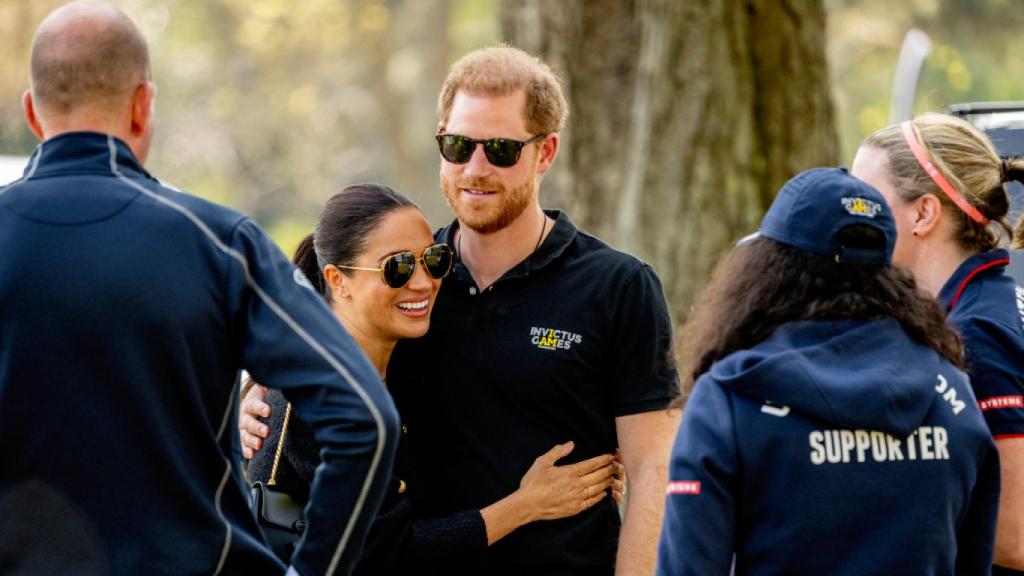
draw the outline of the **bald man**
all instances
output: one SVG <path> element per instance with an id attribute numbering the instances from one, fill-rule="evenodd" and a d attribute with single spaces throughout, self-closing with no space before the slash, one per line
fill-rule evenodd
<path id="1" fill-rule="evenodd" d="M 31 87 L 22 98 L 26 120 L 42 143 L 32 156 L 23 178 L 0 190 L 0 446 L 0 574 L 302 574 L 348 574 L 358 557 L 365 533 L 383 495 L 396 440 L 397 414 L 376 372 L 301 275 L 255 224 L 244 216 L 162 185 L 143 168 L 152 138 L 154 90 L 145 40 L 129 18 L 105 4 L 78 2 L 55 10 L 38 27 L 31 53 Z M 248 504 L 248 490 L 239 474 L 235 410 L 239 369 L 245 367 L 259 382 L 283 389 L 297 415 L 313 425 L 324 451 L 312 488 L 305 535 L 288 566 L 268 551 Z"/>

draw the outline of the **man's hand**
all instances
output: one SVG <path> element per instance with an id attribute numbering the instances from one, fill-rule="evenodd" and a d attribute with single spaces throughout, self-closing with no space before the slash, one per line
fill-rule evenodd
<path id="1" fill-rule="evenodd" d="M 254 458 L 255 452 L 262 448 L 263 439 L 268 437 L 270 431 L 267 425 L 258 420 L 258 417 L 270 418 L 271 408 L 265 401 L 267 388 L 256 383 L 246 392 L 240 403 L 239 423 L 240 435 L 243 457 L 248 460 Z"/>

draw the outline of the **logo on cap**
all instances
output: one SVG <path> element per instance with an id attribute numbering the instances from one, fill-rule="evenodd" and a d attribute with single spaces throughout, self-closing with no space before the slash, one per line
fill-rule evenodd
<path id="1" fill-rule="evenodd" d="M 881 204 L 864 198 L 853 198 L 845 197 L 840 200 L 849 214 L 857 216 L 863 216 L 869 218 L 874 218 L 881 209 Z"/>

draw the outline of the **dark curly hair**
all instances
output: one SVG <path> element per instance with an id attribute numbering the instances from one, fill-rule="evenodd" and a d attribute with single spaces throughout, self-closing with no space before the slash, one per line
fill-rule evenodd
<path id="1" fill-rule="evenodd" d="M 918 288 L 909 272 L 890 267 L 835 262 L 832 258 L 798 249 L 763 236 L 732 250 L 716 268 L 689 320 L 680 332 L 679 355 L 682 363 L 683 393 L 674 406 L 681 407 L 697 379 L 717 361 L 736 351 L 750 348 L 766 339 L 781 325 L 799 321 L 896 319 L 911 338 L 931 348 L 958 367 L 963 366 L 963 348 L 958 334 L 945 323 L 945 314 L 937 302 Z M 854 224 L 840 231 L 839 243 L 852 247 L 883 247 L 885 240 L 876 229 Z"/>

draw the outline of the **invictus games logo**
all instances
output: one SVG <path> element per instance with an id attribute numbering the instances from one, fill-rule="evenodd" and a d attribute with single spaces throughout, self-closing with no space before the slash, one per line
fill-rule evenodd
<path id="1" fill-rule="evenodd" d="M 537 327 L 531 327 L 530 331 L 531 337 L 531 344 L 541 349 L 550 350 L 555 350 L 559 349 L 568 350 L 575 344 L 580 344 L 582 341 L 582 336 L 568 331 Z"/>
<path id="2" fill-rule="evenodd" d="M 844 198 L 840 199 L 847 212 L 852 215 L 870 218 L 874 218 L 881 209 L 881 205 L 874 201 L 862 198 Z"/>

